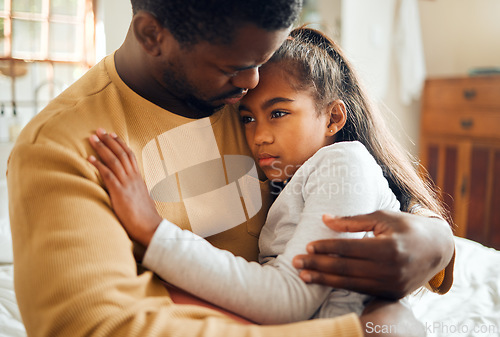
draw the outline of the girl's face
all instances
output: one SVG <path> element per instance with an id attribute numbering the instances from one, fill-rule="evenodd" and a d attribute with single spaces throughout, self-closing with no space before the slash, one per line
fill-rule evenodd
<path id="1" fill-rule="evenodd" d="M 244 125 L 246 138 L 255 159 L 268 178 L 275 181 L 283 181 L 291 177 L 302 164 L 323 146 L 333 143 L 335 130 L 330 133 L 330 114 L 325 111 L 317 112 L 314 99 L 309 91 L 298 91 L 290 86 L 291 76 L 286 74 L 278 64 L 269 64 L 261 69 L 259 85 L 247 94 L 242 100 L 239 108 L 241 119 Z"/>

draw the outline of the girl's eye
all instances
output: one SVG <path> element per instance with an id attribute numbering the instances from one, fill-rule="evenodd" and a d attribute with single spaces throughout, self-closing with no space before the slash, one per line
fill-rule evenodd
<path id="1" fill-rule="evenodd" d="M 247 124 L 254 121 L 256 120 L 252 117 L 250 116 L 241 116 L 240 119 L 242 123 L 243 124 Z"/>
<path id="2" fill-rule="evenodd" d="M 271 112 L 271 118 L 279 118 L 289 114 L 288 112 L 277 110 Z"/>

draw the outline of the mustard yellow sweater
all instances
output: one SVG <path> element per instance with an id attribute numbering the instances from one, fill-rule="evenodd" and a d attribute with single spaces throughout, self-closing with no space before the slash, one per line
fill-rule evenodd
<path id="1" fill-rule="evenodd" d="M 183 118 L 162 109 L 138 96 L 121 81 L 115 69 L 113 56 L 109 56 L 53 101 L 26 126 L 13 149 L 8 166 L 9 203 L 14 248 L 15 288 L 20 311 L 29 336 L 187 336 L 227 337 L 242 336 L 362 336 L 361 326 L 356 316 L 350 315 L 334 320 L 316 320 L 284 326 L 242 325 L 213 310 L 197 306 L 174 304 L 159 280 L 150 272 L 138 273 L 132 243 L 113 212 L 108 196 L 96 171 L 85 159 L 93 153 L 87 139 L 99 126 L 115 132 L 127 142 L 135 153 L 161 215 L 182 227 L 206 234 L 213 244 L 254 261 L 257 256 L 257 238 L 269 204 L 269 199 L 264 188 L 262 195 L 245 195 L 266 184 L 255 184 L 256 170 L 240 155 L 249 155 L 237 115 L 227 108 L 202 121 Z M 233 206 L 235 199 L 242 205 L 237 212 L 223 208 L 225 202 Z M 241 178 L 247 170 L 246 180 L 231 184 L 236 178 Z M 234 198 L 235 190 L 243 196 Z M 210 214 L 210 206 L 217 208 Z"/>
<path id="2" fill-rule="evenodd" d="M 236 113 L 227 107 L 207 119 L 193 120 L 177 116 L 141 98 L 123 83 L 116 72 L 113 56 L 109 56 L 53 101 L 26 126 L 13 149 L 8 166 L 9 206 L 14 247 L 15 287 L 20 311 L 29 336 L 187 336 L 225 337 L 244 336 L 362 336 L 361 324 L 355 314 L 327 320 L 316 320 L 280 326 L 242 325 L 213 310 L 197 306 L 174 304 L 159 280 L 149 271 L 139 272 L 133 252 L 133 245 L 112 210 L 109 198 L 95 169 L 86 159 L 93 152 L 87 139 L 99 126 L 114 132 L 126 141 L 135 153 L 147 184 L 161 216 L 184 228 L 205 236 L 214 245 L 251 260 L 257 258 L 257 238 L 270 202 L 266 188 L 257 178 L 259 174 L 246 158 L 249 154 Z M 255 187 L 263 189 L 255 195 Z"/>

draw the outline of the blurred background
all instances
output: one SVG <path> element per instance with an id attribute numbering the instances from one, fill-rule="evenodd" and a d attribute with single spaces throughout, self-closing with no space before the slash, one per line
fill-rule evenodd
<path id="1" fill-rule="evenodd" d="M 422 131 L 421 125 L 422 95 L 425 81 L 434 78 L 462 78 L 483 71 L 494 74 L 500 66 L 500 0 L 306 0 L 301 20 L 325 31 L 339 43 L 357 69 L 376 102 L 385 114 L 394 134 L 411 154 L 419 157 Z M 0 221 L 7 216 L 7 210 L 5 174 L 7 157 L 20 130 L 35 115 L 54 97 L 66 88 L 97 62 L 120 46 L 126 34 L 132 16 L 130 0 L 0 0 Z"/>
<path id="2" fill-rule="evenodd" d="M 496 0 L 306 0 L 302 20 L 326 31 L 340 43 L 383 109 L 390 112 L 394 132 L 412 154 L 418 154 L 421 78 L 466 75 L 473 69 L 485 67 L 500 67 L 500 1 Z M 7 142 L 15 137 L 18 129 L 7 130 L 6 126 L 15 123 L 20 128 L 52 98 L 63 90 L 105 55 L 119 47 L 127 31 L 131 18 L 130 1 L 125 0 L 0 0 L 0 109 L 1 115 L 0 142 Z M 401 48 L 409 63 L 401 64 Z M 405 77 L 410 79 L 412 89 L 404 85 Z"/>

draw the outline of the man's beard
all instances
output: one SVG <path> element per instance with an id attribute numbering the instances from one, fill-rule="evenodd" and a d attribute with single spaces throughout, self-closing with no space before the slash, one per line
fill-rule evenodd
<path id="1" fill-rule="evenodd" d="M 224 107 L 225 104 L 214 104 L 214 102 L 222 100 L 226 98 L 237 96 L 242 94 L 246 91 L 244 89 L 238 88 L 232 91 L 212 98 L 207 99 L 199 98 L 202 96 L 197 88 L 189 82 L 183 74 L 181 70 L 174 70 L 173 64 L 165 70 L 163 76 L 163 80 L 168 86 L 169 91 L 188 106 L 196 111 L 200 118 L 211 116 L 214 113 Z"/>

